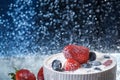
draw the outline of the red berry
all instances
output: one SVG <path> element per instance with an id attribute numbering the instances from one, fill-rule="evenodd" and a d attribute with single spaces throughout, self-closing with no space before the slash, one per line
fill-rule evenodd
<path id="1" fill-rule="evenodd" d="M 108 66 L 112 64 L 112 60 L 108 60 L 104 62 L 103 65 Z"/>
<path id="2" fill-rule="evenodd" d="M 67 59 L 67 60 L 64 65 L 64 70 L 67 71 L 73 71 L 79 68 L 80 66 L 79 62 L 78 62 L 71 58 Z"/>
<path id="3" fill-rule="evenodd" d="M 64 55 L 66 59 L 71 58 L 72 58 L 77 61 L 81 64 L 86 63 L 88 61 L 89 57 L 89 49 L 83 46 L 73 45 L 67 45 L 69 46 L 65 46 L 63 50 Z"/>
<path id="4" fill-rule="evenodd" d="M 36 80 L 36 78 L 34 74 L 28 70 L 26 69 L 20 69 L 22 70 L 18 70 L 15 75 L 15 79 L 18 80 Z"/>
<path id="5" fill-rule="evenodd" d="M 37 75 L 37 79 L 40 80 L 44 80 L 44 78 L 43 67 L 41 67 Z"/>

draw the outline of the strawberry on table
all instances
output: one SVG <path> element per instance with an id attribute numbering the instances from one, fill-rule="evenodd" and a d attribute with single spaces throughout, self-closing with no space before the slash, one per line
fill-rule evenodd
<path id="1" fill-rule="evenodd" d="M 37 80 L 44 80 L 43 68 L 44 67 L 41 67 L 37 75 Z"/>
<path id="2" fill-rule="evenodd" d="M 36 80 L 35 75 L 33 73 L 26 69 L 22 69 L 16 72 L 16 80 Z"/>
<path id="3" fill-rule="evenodd" d="M 12 76 L 11 79 L 16 80 L 36 80 L 36 78 L 34 74 L 28 70 L 26 69 L 19 69 L 21 70 L 17 70 L 16 73 L 10 73 L 8 74 Z"/>
<path id="4" fill-rule="evenodd" d="M 89 57 L 89 49 L 83 46 L 81 46 L 70 44 L 72 45 L 68 45 L 64 47 L 63 52 L 66 59 L 71 58 L 77 61 L 81 64 L 86 63 L 88 61 Z"/>
<path id="5" fill-rule="evenodd" d="M 77 70 L 80 66 L 79 62 L 78 62 L 75 60 L 71 58 L 67 59 L 64 65 L 64 70 L 67 71 L 72 71 Z"/>

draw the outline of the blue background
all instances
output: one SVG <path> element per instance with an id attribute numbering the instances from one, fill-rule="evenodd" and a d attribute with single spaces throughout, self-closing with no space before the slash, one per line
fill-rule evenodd
<path id="1" fill-rule="evenodd" d="M 61 51 L 65 45 L 72 44 L 76 44 L 86 46 L 90 48 L 92 50 L 98 50 L 104 52 L 120 52 L 120 1 L 118 0 L 73 0 L 63 0 L 59 1 L 55 0 L 0 0 L 0 55 L 3 56 L 13 56 L 17 55 L 36 54 L 43 54 L 43 55 L 56 53 L 57 52 L 61 52 Z"/>

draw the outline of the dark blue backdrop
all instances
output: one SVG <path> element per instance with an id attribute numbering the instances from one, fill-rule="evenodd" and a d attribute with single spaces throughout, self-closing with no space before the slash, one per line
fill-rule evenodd
<path id="1" fill-rule="evenodd" d="M 9 56 L 25 54 L 34 54 L 38 52 L 38 53 L 43 54 L 49 54 L 53 53 L 60 52 L 65 45 L 70 44 L 74 44 L 83 45 L 88 47 L 92 50 L 99 50 L 103 52 L 119 52 L 120 50 L 120 1 L 118 0 L 68 0 L 63 0 L 59 1 L 55 0 L 38 0 L 40 1 L 34 0 L 10 0 L 8 1 L 4 0 L 0 0 L 0 55 L 5 56 Z"/>

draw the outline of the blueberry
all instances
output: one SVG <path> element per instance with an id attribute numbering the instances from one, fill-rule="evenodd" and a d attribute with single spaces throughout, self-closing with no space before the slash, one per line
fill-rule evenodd
<path id="1" fill-rule="evenodd" d="M 108 55 L 104 55 L 104 58 L 109 59 L 111 57 Z"/>
<path id="2" fill-rule="evenodd" d="M 93 61 L 90 63 L 94 66 L 100 66 L 102 63 L 99 61 Z"/>
<path id="3" fill-rule="evenodd" d="M 89 61 L 93 61 L 96 60 L 96 53 L 94 52 L 90 52 L 89 55 Z"/>
<path id="4" fill-rule="evenodd" d="M 63 72 L 64 70 L 64 68 L 61 68 L 56 70 L 57 71 Z"/>
<path id="5" fill-rule="evenodd" d="M 53 70 L 60 71 L 62 71 L 61 66 L 62 68 L 62 64 L 60 60 L 53 60 L 52 65 Z"/>
<path id="6" fill-rule="evenodd" d="M 96 70 L 102 71 L 102 69 L 98 67 L 93 68 Z"/>
<path id="7" fill-rule="evenodd" d="M 82 67 L 87 68 L 91 68 L 92 66 L 92 64 L 88 63 L 84 63 L 86 64 L 82 64 Z"/>

